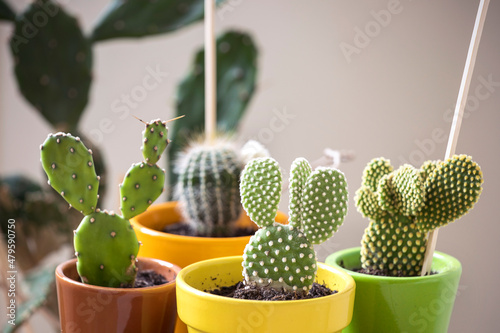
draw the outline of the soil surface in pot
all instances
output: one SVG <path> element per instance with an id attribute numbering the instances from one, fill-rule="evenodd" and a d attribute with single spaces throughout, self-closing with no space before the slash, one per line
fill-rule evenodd
<path id="1" fill-rule="evenodd" d="M 137 274 L 134 286 L 134 288 L 141 288 L 155 286 L 164 284 L 170 282 L 162 275 L 158 273 L 157 273 L 153 270 L 140 270 Z"/>
<path id="2" fill-rule="evenodd" d="M 397 275 L 393 275 L 389 274 L 387 270 L 383 269 L 363 268 L 357 268 L 355 269 L 349 269 L 352 271 L 358 273 L 376 276 L 397 277 L 408 277 L 401 271 L 397 271 Z M 339 264 L 340 267 L 347 269 L 345 266 L 343 261 L 341 260 Z M 432 271 L 428 274 L 426 275 L 432 275 L 437 274 L 436 272 Z"/>
<path id="3" fill-rule="evenodd" d="M 201 235 L 194 229 L 188 224 L 184 222 L 180 222 L 168 225 L 161 231 L 167 233 L 184 236 L 205 237 L 230 237 L 249 236 L 253 235 L 256 230 L 251 227 L 240 227 L 234 230 L 233 234 L 225 236 L 209 235 Z"/>
<path id="4" fill-rule="evenodd" d="M 337 293 L 338 291 L 330 289 L 324 285 L 314 283 L 308 294 L 293 292 L 295 291 L 289 291 L 282 289 L 278 290 L 270 287 L 253 285 L 255 284 L 246 285 L 242 282 L 239 282 L 231 286 L 223 287 L 218 289 L 207 291 L 206 292 L 217 295 L 227 297 L 241 299 L 276 301 L 290 300 L 311 299 L 331 295 Z"/>

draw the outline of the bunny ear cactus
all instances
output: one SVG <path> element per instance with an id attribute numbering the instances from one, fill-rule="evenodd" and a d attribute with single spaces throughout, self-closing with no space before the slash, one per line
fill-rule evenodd
<path id="1" fill-rule="evenodd" d="M 129 219 L 146 210 L 149 206 L 163 192 L 164 176 L 165 172 L 156 165 L 145 162 L 134 164 L 127 173 L 124 181 L 120 188 L 122 199 L 122 217 L 112 212 L 102 211 L 96 208 L 98 196 L 99 178 L 96 174 L 91 150 L 87 149 L 80 139 L 69 134 L 59 133 L 50 135 L 41 146 L 41 162 L 49 180 L 49 184 L 73 207 L 82 212 L 85 216 L 74 233 L 74 244 L 77 261 L 77 270 L 83 282 L 94 285 L 117 288 L 127 286 L 133 286 L 137 271 L 136 260 L 139 249 L 139 243 L 130 223 Z M 152 124 L 147 124 L 146 129 L 150 128 Z M 156 121 L 151 122 L 157 125 Z"/>
<path id="2" fill-rule="evenodd" d="M 179 173 L 179 179 L 176 190 L 182 214 L 187 222 L 201 235 L 212 236 L 230 236 L 235 228 L 235 224 L 241 212 L 240 196 L 238 184 L 243 164 L 234 146 L 227 139 L 219 138 L 213 143 L 204 142 L 198 143 L 193 143 L 177 161 L 176 168 Z"/>
<path id="3" fill-rule="evenodd" d="M 415 276 L 420 274 L 426 249 L 427 239 L 426 233 L 452 222 L 465 214 L 472 208 L 479 198 L 482 188 L 483 179 L 480 167 L 467 155 L 455 155 L 445 161 L 427 161 L 419 170 L 407 164 L 394 171 L 388 160 L 380 158 L 372 160 L 364 170 L 361 187 L 356 193 L 355 199 L 358 210 L 364 216 L 371 220 L 362 240 L 361 260 L 363 268 L 383 270 L 389 275 Z"/>
<path id="4" fill-rule="evenodd" d="M 290 176 L 290 225 L 281 225 L 275 221 L 281 194 L 282 176 L 278 163 L 273 158 L 257 158 L 248 163 L 242 173 L 240 187 L 242 204 L 248 215 L 260 228 L 251 238 L 244 251 L 243 274 L 247 283 L 306 292 L 312 287 L 317 270 L 316 255 L 312 244 L 319 244 L 332 236 L 342 223 L 347 211 L 347 186 L 344 175 L 339 170 L 328 168 L 319 168 L 313 172 L 306 159 L 296 159 L 292 165 Z"/>

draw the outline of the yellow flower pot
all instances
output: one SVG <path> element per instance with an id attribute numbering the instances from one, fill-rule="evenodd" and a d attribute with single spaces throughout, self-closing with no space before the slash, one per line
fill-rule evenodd
<path id="1" fill-rule="evenodd" d="M 242 280 L 242 256 L 235 256 L 209 260 L 196 263 L 182 269 L 177 278 L 177 284 L 176 288 L 178 313 L 181 320 L 187 324 L 189 333 L 220 333 L 224 332 L 239 333 L 256 332 L 261 333 L 292 332 L 330 333 L 341 332 L 351 321 L 354 303 L 355 285 L 354 280 L 346 272 L 318 262 L 317 282 L 326 284 L 330 288 L 339 291 L 336 294 L 320 298 L 294 301 L 263 301 L 234 299 L 211 294 L 203 291 L 225 286 L 230 286 Z"/>

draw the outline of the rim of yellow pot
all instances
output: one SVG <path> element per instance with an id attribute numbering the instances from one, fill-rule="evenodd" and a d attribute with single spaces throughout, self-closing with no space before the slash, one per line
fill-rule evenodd
<path id="1" fill-rule="evenodd" d="M 157 237 L 161 237 L 167 240 L 175 241 L 180 239 L 184 239 L 202 244 L 207 243 L 221 243 L 219 242 L 229 243 L 241 240 L 241 237 L 249 237 L 252 235 L 231 237 L 204 237 L 194 236 L 178 235 L 165 232 L 156 229 L 146 225 L 141 221 L 147 221 L 149 216 L 156 214 L 160 211 L 167 210 L 171 210 L 174 215 L 176 221 L 181 221 L 182 219 L 180 214 L 177 210 L 178 201 L 169 201 L 150 206 L 147 211 L 131 219 L 132 224 L 142 233 Z M 246 223 L 247 220 L 250 221 L 246 216 L 243 210 L 237 225 L 244 226 L 251 226 L 257 228 L 253 223 Z M 276 220 L 281 223 L 286 223 L 288 217 L 283 213 L 279 211 Z"/>

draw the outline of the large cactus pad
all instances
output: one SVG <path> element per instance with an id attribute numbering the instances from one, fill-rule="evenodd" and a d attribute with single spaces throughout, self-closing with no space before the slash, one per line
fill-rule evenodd
<path id="1" fill-rule="evenodd" d="M 284 288 L 290 290 L 309 290 L 313 283 L 316 273 L 316 257 L 313 247 L 304 234 L 297 229 L 290 226 L 276 225 L 263 228 L 258 230 L 251 238 L 244 251 L 243 272 L 246 281 L 250 281 L 263 286 L 269 285 L 274 288 Z"/>
<path id="2" fill-rule="evenodd" d="M 75 232 L 74 243 L 77 259 L 77 270 L 83 282 L 94 285 L 117 288 L 131 285 L 135 279 L 136 273 L 135 261 L 139 250 L 139 244 L 135 234 L 129 221 L 117 215 L 103 211 L 93 213 L 85 217 Z"/>
<path id="3" fill-rule="evenodd" d="M 95 209 L 97 204 L 99 183 L 94 166 L 91 151 L 86 148 L 79 138 L 63 133 L 50 134 L 41 147 L 41 160 L 43 168 L 47 175 L 51 186 L 72 206 L 86 215 L 92 213 Z"/>

